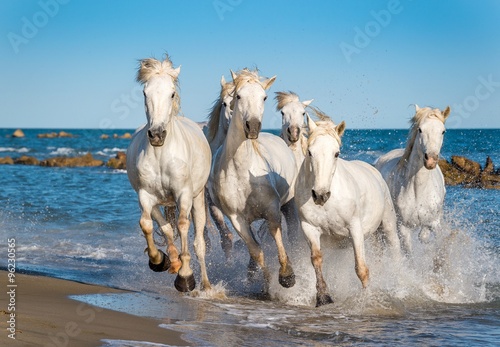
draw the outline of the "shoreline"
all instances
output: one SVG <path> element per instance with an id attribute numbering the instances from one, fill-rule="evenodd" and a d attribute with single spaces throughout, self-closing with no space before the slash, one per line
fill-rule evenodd
<path id="1" fill-rule="evenodd" d="M 130 293 L 129 291 L 65 280 L 39 275 L 15 273 L 15 285 L 8 286 L 8 272 L 0 269 L 0 276 L 5 294 L 0 297 L 1 328 L 0 345 L 39 346 L 73 346 L 77 347 L 100 346 L 104 345 L 104 340 L 146 341 L 152 343 L 159 343 L 171 346 L 190 346 L 183 338 L 181 333 L 158 326 L 163 323 L 161 319 L 148 318 L 102 308 L 72 299 L 68 296 L 77 295 L 110 294 Z M 13 320 L 15 327 L 15 335 L 8 329 Z M 9 290 L 13 294 L 9 298 Z"/>

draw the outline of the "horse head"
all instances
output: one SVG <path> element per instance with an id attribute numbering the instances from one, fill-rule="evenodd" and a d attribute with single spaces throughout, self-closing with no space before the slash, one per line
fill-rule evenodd
<path id="1" fill-rule="evenodd" d="M 141 60 L 137 76 L 137 81 L 143 84 L 143 90 L 148 129 L 147 133 L 151 146 L 162 146 L 167 135 L 167 126 L 173 116 L 177 114 L 179 109 L 180 99 L 177 90 L 177 78 L 180 71 L 180 66 L 174 69 L 168 55 L 163 62 L 152 58 Z"/>
<path id="2" fill-rule="evenodd" d="M 233 101 L 232 99 L 233 119 L 238 114 L 238 123 L 242 126 L 247 139 L 257 139 L 261 129 L 264 110 L 264 103 L 267 98 L 266 91 L 274 83 L 276 76 L 263 80 L 260 79 L 256 72 L 245 69 L 236 74 L 232 70 L 231 73 L 235 87 Z"/>
<path id="3" fill-rule="evenodd" d="M 289 145 L 297 142 L 300 138 L 304 124 L 304 117 L 306 113 L 305 109 L 313 100 L 300 101 L 297 95 L 292 92 L 276 92 L 277 111 L 280 111 L 282 118 L 282 127 L 281 136 L 285 141 Z"/>
<path id="4" fill-rule="evenodd" d="M 313 176 L 312 197 L 316 205 L 322 206 L 327 202 L 331 195 L 331 187 L 333 177 L 337 168 L 338 158 L 340 153 L 341 139 L 345 129 L 345 122 L 343 121 L 337 126 L 323 113 L 322 120 L 316 123 L 307 115 L 309 131 L 308 148 L 306 159 L 310 166 Z"/>
<path id="5" fill-rule="evenodd" d="M 414 136 L 414 146 L 415 144 L 426 169 L 430 170 L 434 169 L 437 165 L 441 148 L 442 147 L 444 135 L 446 131 L 445 126 L 445 122 L 450 113 L 450 107 L 448 106 L 445 110 L 433 109 L 428 107 L 420 108 L 416 104 L 416 113 L 413 118 L 414 122 L 413 128 Z"/>

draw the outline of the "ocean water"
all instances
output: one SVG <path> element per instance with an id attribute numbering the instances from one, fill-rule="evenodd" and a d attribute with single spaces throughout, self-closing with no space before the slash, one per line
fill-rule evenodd
<path id="1" fill-rule="evenodd" d="M 273 277 L 268 301 L 261 297 L 262 277 L 250 285 L 245 278 L 249 252 L 235 234 L 234 257 L 227 262 L 218 243 L 219 237 L 213 226 L 209 225 L 211 248 L 207 258 L 209 276 L 214 288 L 211 292 L 178 293 L 173 287 L 174 275 L 150 272 L 144 251 L 146 243 L 138 224 L 139 212 L 136 194 L 130 186 L 125 171 L 106 168 L 53 168 L 17 165 L 0 165 L 0 243 L 5 253 L 8 238 L 15 238 L 17 270 L 131 290 L 128 294 L 105 294 L 80 297 L 76 299 L 113 309 L 161 319 L 163 326 L 183 332 L 185 340 L 197 346 L 327 346 L 331 345 L 406 346 L 500 346 L 500 191 L 447 187 L 445 206 L 446 226 L 434 243 L 425 246 L 415 241 L 415 254 L 411 260 L 396 264 L 367 241 L 367 259 L 371 275 L 369 287 L 363 290 L 355 274 L 352 247 L 325 249 L 324 275 L 335 303 L 315 309 L 315 279 L 305 242 L 292 248 L 285 239 L 287 250 L 296 274 L 296 285 L 289 289 L 281 288 L 277 282 L 278 263 L 274 243 L 263 237 L 266 259 Z M 62 155 L 75 156 L 90 152 L 96 158 L 106 160 L 127 149 L 130 139 L 100 139 L 101 130 L 65 130 L 77 136 L 73 138 L 38 139 L 36 135 L 53 129 L 27 129 L 25 138 L 8 137 L 15 129 L 0 129 L 0 157 L 28 155 L 43 159 Z M 346 130 L 341 157 L 372 162 L 381 154 L 405 145 L 407 130 Z M 499 130 L 451 130 L 447 131 L 441 155 L 448 160 L 453 154 L 464 155 L 483 164 L 488 155 L 500 166 Z M 147 341 L 133 342 L 106 340 L 102 346 L 148 346 Z M 443 259 L 443 265 L 437 273 L 432 270 L 437 255 Z M 195 255 L 191 263 L 199 280 L 199 271 Z M 0 266 L 6 268 L 6 254 L 0 257 Z M 119 134 L 132 130 L 114 131 Z"/>

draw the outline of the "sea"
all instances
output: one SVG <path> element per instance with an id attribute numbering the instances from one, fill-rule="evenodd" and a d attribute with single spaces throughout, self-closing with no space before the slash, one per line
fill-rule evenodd
<path id="1" fill-rule="evenodd" d="M 78 296 L 72 298 L 91 304 L 136 315 L 157 318 L 160 326 L 181 332 L 184 339 L 193 346 L 500 346 L 500 191 L 447 186 L 443 229 L 426 245 L 414 238 L 414 254 L 402 262 L 395 262 L 371 240 L 366 241 L 367 263 L 370 269 L 369 288 L 363 289 L 355 274 L 352 246 L 346 245 L 324 244 L 324 276 L 335 303 L 315 308 L 315 277 L 305 240 L 291 246 L 285 234 L 285 245 L 296 275 L 296 285 L 289 289 L 282 288 L 277 281 L 278 264 L 276 246 L 257 221 L 253 227 L 258 232 L 272 276 L 269 297 L 262 296 L 263 281 L 262 276 L 252 283 L 247 280 L 248 251 L 235 233 L 232 258 L 226 259 L 219 243 L 219 235 L 212 222 L 207 224 L 210 245 L 207 260 L 208 274 L 214 289 L 203 293 L 197 288 L 189 294 L 176 292 L 173 285 L 175 275 L 150 272 L 145 251 L 146 243 L 139 226 L 139 209 L 137 195 L 129 184 L 126 172 L 105 167 L 77 168 L 61 168 L 21 165 L 0 165 L 0 250 L 0 268 L 7 268 L 7 239 L 15 239 L 17 271 L 124 289 L 127 293 Z M 135 130 L 59 129 L 24 129 L 25 138 L 10 137 L 15 129 L 0 129 L 0 157 L 29 155 L 41 159 L 59 156 L 79 156 L 89 152 L 96 158 L 106 161 L 127 148 L 131 140 L 112 137 Z M 487 155 L 500 166 L 500 129 L 449 129 L 440 155 L 448 160 L 454 155 L 463 155 L 484 165 Z M 393 130 L 346 130 L 340 156 L 347 160 L 362 160 L 372 163 L 384 152 L 405 146 L 408 129 Z M 102 340 L 102 346 L 168 346 L 144 341 Z M 37 138 L 38 134 L 63 131 L 73 134 L 72 138 Z M 191 245 L 193 270 L 199 283 L 199 268 Z M 108 139 L 101 138 L 102 133 L 110 135 Z M 440 265 L 437 271 L 434 265 L 438 259 Z M 277 135 L 278 130 L 266 130 Z M 157 235 L 157 243 L 164 241 Z"/>

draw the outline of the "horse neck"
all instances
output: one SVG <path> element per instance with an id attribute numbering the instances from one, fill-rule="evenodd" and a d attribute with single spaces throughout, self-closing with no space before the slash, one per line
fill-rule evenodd
<path id="1" fill-rule="evenodd" d="M 251 141 L 246 138 L 243 128 L 242 119 L 240 115 L 235 113 L 233 116 L 229 125 L 228 131 L 225 137 L 224 146 L 224 153 L 228 156 L 233 157 L 237 150 L 243 145 L 251 145 Z"/>
<path id="2" fill-rule="evenodd" d="M 418 146 L 414 144 L 410 154 L 408 158 L 404 164 L 405 172 L 408 179 L 426 179 L 431 173 L 432 175 L 433 170 L 429 170 L 424 167 L 424 160 L 423 162 L 424 154 L 420 150 Z"/>
<path id="3" fill-rule="evenodd" d="M 218 129 L 217 130 L 216 134 L 210 142 L 210 147 L 213 154 L 223 143 L 227 136 L 227 134 L 224 129 L 224 127 L 222 123 L 222 118 L 224 117 L 221 117 L 221 121 L 219 121 Z"/>

